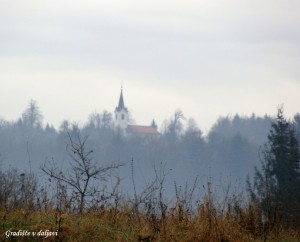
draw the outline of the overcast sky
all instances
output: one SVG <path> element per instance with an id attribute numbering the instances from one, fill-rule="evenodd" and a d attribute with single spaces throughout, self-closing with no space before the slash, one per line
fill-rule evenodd
<path id="1" fill-rule="evenodd" d="M 107 1 L 95 0 L 78 1 L 74 0 L 0 0 L 0 118 L 14 120 L 21 116 L 30 99 L 36 100 L 44 116 L 45 121 L 53 124 L 57 128 L 62 120 L 79 121 L 83 125 L 91 112 L 107 110 L 113 112 L 117 104 L 121 85 L 123 85 L 125 104 L 131 112 L 137 124 L 149 124 L 154 117 L 159 125 L 173 114 L 176 109 L 181 109 L 187 118 L 193 117 L 203 131 L 207 131 L 220 115 L 236 114 L 249 115 L 253 113 L 260 115 L 269 114 L 274 115 L 278 105 L 284 104 L 286 115 L 291 116 L 300 111 L 300 0 L 187 0 L 183 1 L 169 0 L 154 0 L 150 1 L 138 0 L 111 0 Z"/>

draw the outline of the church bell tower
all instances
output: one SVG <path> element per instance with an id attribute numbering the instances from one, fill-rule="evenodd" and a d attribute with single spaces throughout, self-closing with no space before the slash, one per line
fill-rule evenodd
<path id="1" fill-rule="evenodd" d="M 122 130 L 124 133 L 128 125 L 129 120 L 129 116 L 128 111 L 124 104 L 123 92 L 123 88 L 121 88 L 121 91 L 118 105 L 115 110 L 115 124 L 116 128 Z"/>

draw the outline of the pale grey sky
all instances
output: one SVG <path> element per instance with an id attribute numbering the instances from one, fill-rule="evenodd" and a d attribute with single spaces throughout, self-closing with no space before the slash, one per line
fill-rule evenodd
<path id="1" fill-rule="evenodd" d="M 107 1 L 95 0 L 78 1 L 64 0 L 41 1 L 37 0 L 0 0 L 0 117 L 10 120 L 18 119 L 31 98 L 37 100 L 46 121 L 58 127 L 63 118 L 84 123 L 91 112 L 96 111 L 101 112 L 105 109 L 112 112 L 117 104 L 121 85 L 123 84 L 125 102 L 137 124 L 149 124 L 154 117 L 159 125 L 179 107 L 187 117 L 193 117 L 201 128 L 206 132 L 219 115 L 236 114 L 249 115 L 254 112 L 259 115 L 274 114 L 279 104 L 284 104 L 287 115 L 290 116 L 299 111 L 300 95 L 300 0 L 227 0 L 195 0 L 175 1 L 111 0 Z"/>

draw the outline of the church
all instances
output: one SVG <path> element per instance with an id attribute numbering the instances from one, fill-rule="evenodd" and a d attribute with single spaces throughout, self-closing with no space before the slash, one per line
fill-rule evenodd
<path id="1" fill-rule="evenodd" d="M 157 126 L 153 120 L 151 125 L 150 126 L 140 125 L 136 125 L 130 124 L 129 113 L 127 108 L 125 107 L 123 95 L 123 88 L 121 88 L 121 91 L 119 99 L 118 105 L 115 109 L 115 117 L 114 122 L 116 130 L 117 130 L 127 137 L 133 137 L 133 136 L 145 138 L 155 138 L 159 137 L 160 133 L 157 130 Z"/>

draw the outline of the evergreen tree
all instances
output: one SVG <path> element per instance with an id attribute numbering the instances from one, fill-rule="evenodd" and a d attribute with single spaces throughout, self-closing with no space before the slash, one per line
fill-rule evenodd
<path id="1" fill-rule="evenodd" d="M 282 222 L 286 225 L 295 224 L 300 218 L 300 174 L 299 169 L 300 159 L 299 142 L 293 124 L 285 119 L 282 108 L 279 107 L 276 120 L 272 124 L 268 137 L 268 141 L 265 145 L 262 153 L 263 157 L 262 162 L 262 167 L 261 171 L 256 168 L 254 178 L 254 187 L 248 186 L 253 199 L 260 204 L 265 216 L 269 223 L 275 223 Z"/>

